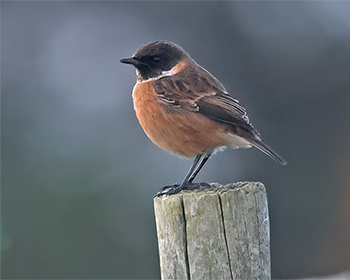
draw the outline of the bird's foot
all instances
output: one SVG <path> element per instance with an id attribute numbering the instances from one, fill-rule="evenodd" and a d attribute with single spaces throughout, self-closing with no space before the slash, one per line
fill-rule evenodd
<path id="1" fill-rule="evenodd" d="M 175 185 L 170 185 L 164 186 L 158 190 L 158 192 L 154 195 L 154 199 L 156 197 L 159 197 L 165 195 L 169 195 L 178 193 L 183 189 L 183 185 L 181 188 L 180 184 L 173 184 Z"/>
<path id="2" fill-rule="evenodd" d="M 210 187 L 210 185 L 204 182 L 197 183 L 193 183 L 187 182 L 189 183 L 181 184 L 176 184 L 162 187 L 154 196 L 155 197 L 159 197 L 165 195 L 169 195 L 176 194 L 182 191 L 183 190 L 194 190 L 202 188 L 206 188 Z"/>

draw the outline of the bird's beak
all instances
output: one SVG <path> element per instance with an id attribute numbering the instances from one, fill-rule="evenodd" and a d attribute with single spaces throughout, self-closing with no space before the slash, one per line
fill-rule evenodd
<path id="1" fill-rule="evenodd" d="M 140 63 L 137 59 L 133 58 L 124 58 L 119 60 L 121 61 L 119 62 L 127 64 L 131 64 L 135 66 L 139 65 Z"/>

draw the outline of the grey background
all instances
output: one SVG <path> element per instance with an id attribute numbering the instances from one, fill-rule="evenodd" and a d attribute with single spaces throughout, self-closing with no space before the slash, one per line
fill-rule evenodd
<path id="1" fill-rule="evenodd" d="M 350 268 L 350 16 L 350 2 L 239 2 L 81 1 L 1 1 L 1 129 L 2 151 L 1 242 L 2 279 L 82 279 L 159 278 L 159 269 L 152 197 L 161 186 L 181 181 L 191 163 L 162 151 L 148 140 L 138 123 L 132 108 L 131 92 L 135 79 L 134 68 L 118 63 L 119 58 L 130 57 L 140 45 L 158 39 L 171 40 L 183 47 L 196 61 L 216 76 L 247 110 L 252 123 L 261 133 L 262 139 L 288 160 L 289 164 L 284 168 L 256 150 L 227 150 L 212 157 L 199 175 L 197 180 L 224 183 L 247 180 L 264 182 L 268 190 L 271 225 L 272 272 L 274 278 L 295 278 L 336 273 Z"/>

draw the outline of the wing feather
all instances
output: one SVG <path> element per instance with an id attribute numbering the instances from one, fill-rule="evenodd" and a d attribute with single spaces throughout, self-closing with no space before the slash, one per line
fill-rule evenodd
<path id="1" fill-rule="evenodd" d="M 227 124 L 235 131 L 244 130 L 254 138 L 258 138 L 258 132 L 252 126 L 249 121 L 245 108 L 239 104 L 238 100 L 229 95 L 223 85 L 213 76 L 202 67 L 191 67 L 190 65 L 175 75 L 163 77 L 154 82 L 154 87 L 160 104 L 169 112 L 178 112 L 182 110 L 200 113 L 216 121 Z"/>

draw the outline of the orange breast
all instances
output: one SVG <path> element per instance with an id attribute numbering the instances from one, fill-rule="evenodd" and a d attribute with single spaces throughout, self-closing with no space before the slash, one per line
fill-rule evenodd
<path id="1" fill-rule="evenodd" d="M 133 91 L 133 99 L 135 112 L 140 124 L 147 135 L 153 143 L 162 148 L 185 157 L 191 157 L 201 153 L 206 150 L 225 145 L 227 139 L 226 126 L 216 122 L 198 113 L 186 111 L 181 111 L 174 113 L 167 113 L 161 106 L 158 101 L 152 85 L 152 81 L 148 82 L 137 82 Z"/>

